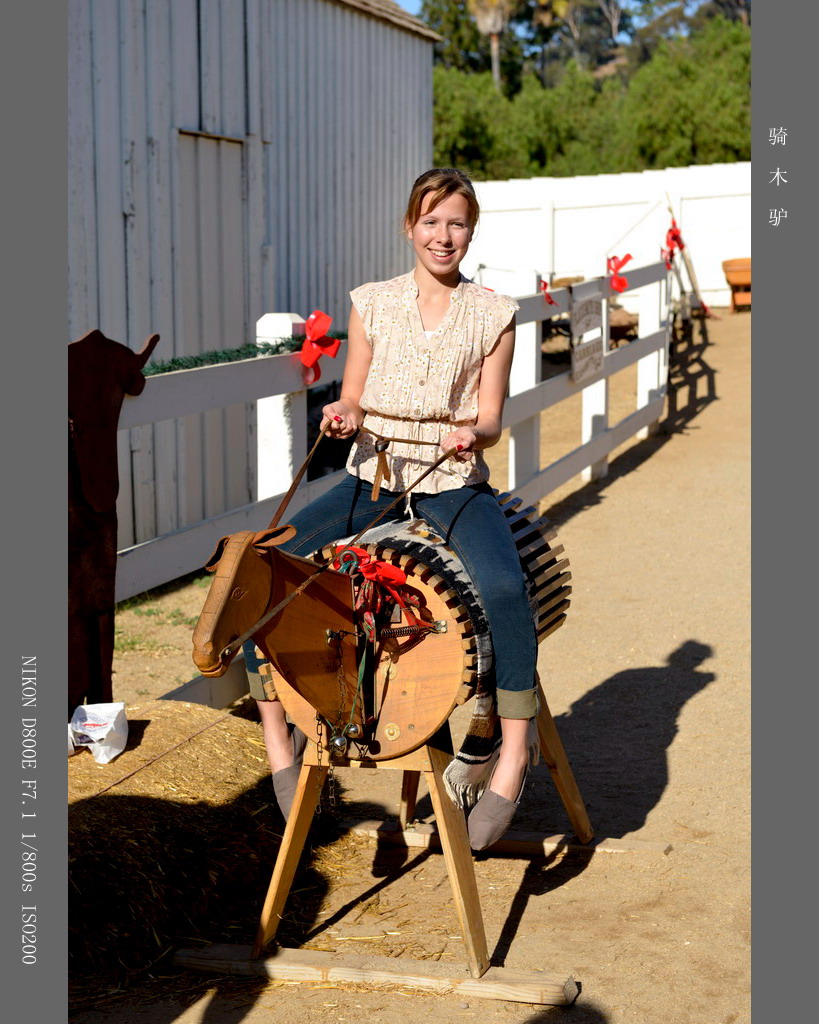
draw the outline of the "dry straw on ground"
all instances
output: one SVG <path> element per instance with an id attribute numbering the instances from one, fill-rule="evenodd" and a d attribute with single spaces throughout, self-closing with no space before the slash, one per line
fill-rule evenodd
<path id="1" fill-rule="evenodd" d="M 179 947 L 216 942 L 251 943 L 284 826 L 272 792 L 260 725 L 246 718 L 247 705 L 225 712 L 193 704 L 169 701 L 151 701 L 126 707 L 130 730 L 127 749 L 108 765 L 98 765 L 86 750 L 69 759 L 69 938 L 74 1007 L 96 1004 L 113 990 L 144 980 L 147 972 L 168 970 L 167 954 Z M 308 850 L 294 884 L 280 934 L 282 941 L 327 950 L 353 947 L 356 951 L 439 959 L 448 946 L 447 935 L 428 934 L 418 942 L 403 930 L 402 907 L 375 895 L 364 900 L 349 917 L 353 928 L 341 936 L 323 906 L 345 904 L 352 875 L 374 854 L 368 841 L 341 828 L 324 795 L 322 810 L 313 824 Z M 349 894 L 354 903 L 360 894 L 361 882 Z"/>
<path id="2" fill-rule="evenodd" d="M 119 984 L 150 966 L 181 940 L 188 944 L 239 935 L 245 942 L 257 910 L 256 899 L 277 850 L 283 820 L 271 798 L 269 772 L 259 726 L 241 717 L 192 704 L 152 701 L 127 707 L 130 731 L 128 748 L 108 765 L 97 765 L 85 750 L 69 760 L 69 937 L 71 965 L 76 978 L 92 975 Z"/>

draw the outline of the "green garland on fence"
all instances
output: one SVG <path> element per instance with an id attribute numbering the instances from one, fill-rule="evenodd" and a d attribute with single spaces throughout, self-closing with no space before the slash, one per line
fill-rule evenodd
<path id="1" fill-rule="evenodd" d="M 248 343 L 243 346 L 210 351 L 188 356 L 180 356 L 164 361 L 150 361 L 142 371 L 147 376 L 243 360 L 263 356 L 300 351 L 305 336 L 296 336 L 287 338 L 275 339 L 270 342 Z M 332 332 L 327 336 L 346 341 L 347 334 Z"/>

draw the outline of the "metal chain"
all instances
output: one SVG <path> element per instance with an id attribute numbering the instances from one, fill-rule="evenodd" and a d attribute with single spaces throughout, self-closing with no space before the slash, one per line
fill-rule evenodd
<path id="1" fill-rule="evenodd" d="M 322 763 L 323 744 L 322 740 L 323 724 L 320 716 L 317 712 L 316 717 L 316 739 L 318 768 L 321 769 Z M 320 815 L 322 811 L 321 806 L 321 784 L 319 783 L 317 791 L 315 814 Z"/>
<path id="2" fill-rule="evenodd" d="M 343 728 L 344 698 L 346 683 L 343 667 L 342 644 L 342 638 L 340 634 L 336 637 L 336 644 L 337 678 L 339 697 L 339 707 L 336 719 L 335 728 L 335 733 L 338 734 L 339 730 Z"/>
<path id="3" fill-rule="evenodd" d="M 337 808 L 335 778 L 335 764 L 331 756 L 329 761 L 328 782 L 328 800 L 331 811 L 334 814 Z"/>

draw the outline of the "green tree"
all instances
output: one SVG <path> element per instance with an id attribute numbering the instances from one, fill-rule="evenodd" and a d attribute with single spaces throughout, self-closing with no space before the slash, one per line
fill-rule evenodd
<path id="1" fill-rule="evenodd" d="M 649 59 L 657 49 L 661 41 L 682 38 L 702 29 L 712 18 L 719 17 L 731 21 L 738 21 L 746 27 L 750 26 L 751 0 L 631 0 L 630 7 L 634 25 L 631 35 L 630 56 L 634 67 Z"/>
<path id="2" fill-rule="evenodd" d="M 751 0 L 706 0 L 697 10 L 692 17 L 692 24 L 695 28 L 703 26 L 705 20 L 715 17 L 720 17 L 730 21 L 738 21 L 748 28 L 751 23 Z"/>
<path id="3" fill-rule="evenodd" d="M 454 68 L 461 71 L 482 72 L 490 69 L 490 59 L 488 41 L 480 34 L 474 21 L 469 15 L 465 0 L 423 0 L 419 14 L 420 18 L 443 39 L 434 45 L 434 62 L 446 68 Z"/>
<path id="4" fill-rule="evenodd" d="M 618 126 L 618 139 L 625 161 L 636 168 L 653 168 L 750 159 L 750 30 L 739 21 L 730 22 L 718 17 L 709 21 L 701 32 L 690 37 L 663 41 L 654 56 L 636 72 L 630 82 Z"/>
<path id="5" fill-rule="evenodd" d="M 437 65 L 434 71 L 434 143 L 436 164 L 461 166 L 478 179 L 552 175 L 559 176 L 627 171 L 714 162 L 729 162 L 750 159 L 750 29 L 738 18 L 732 21 L 704 13 L 700 28 L 692 24 L 672 38 L 660 40 L 653 55 L 628 78 L 616 75 L 603 79 L 569 59 L 552 86 L 545 88 L 535 70 L 523 71 L 520 90 L 510 97 L 497 93 L 490 72 L 471 73 Z"/>
<path id="6" fill-rule="evenodd" d="M 511 101 L 496 90 L 491 73 L 470 74 L 437 66 L 433 70 L 434 105 L 433 122 L 434 162 L 439 166 L 457 166 L 478 179 L 498 179 L 532 175 L 528 155 L 516 143 L 515 133 L 510 130 Z"/>
<path id="7" fill-rule="evenodd" d="M 445 68 L 478 73 L 491 70 L 491 56 L 489 38 L 481 34 L 469 11 L 467 0 L 423 0 L 419 15 L 428 26 L 442 37 L 441 42 L 435 44 L 433 52 L 435 63 Z M 523 43 L 516 32 L 504 32 L 499 39 L 500 76 L 506 93 L 511 95 L 519 89 L 524 61 Z"/>
<path id="8" fill-rule="evenodd" d="M 513 23 L 526 43 L 526 52 L 537 69 L 544 85 L 555 85 L 569 61 L 573 60 L 580 66 L 592 69 L 607 61 L 615 48 L 617 35 L 632 30 L 628 11 L 613 0 L 528 0 Z"/>
<path id="9" fill-rule="evenodd" d="M 490 45 L 492 77 L 497 90 L 501 91 L 500 52 L 500 38 L 508 26 L 510 17 L 516 4 L 516 0 L 468 0 L 468 8 L 475 21 L 479 32 L 489 38 Z"/>

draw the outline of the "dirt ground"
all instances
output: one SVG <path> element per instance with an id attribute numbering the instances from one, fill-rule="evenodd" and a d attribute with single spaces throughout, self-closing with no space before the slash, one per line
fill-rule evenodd
<path id="1" fill-rule="evenodd" d="M 444 1021 L 599 1024 L 745 1024 L 749 1020 L 750 454 L 750 314 L 717 310 L 720 319 L 695 324 L 693 338 L 677 343 L 666 420 L 661 434 L 618 450 L 605 480 L 589 485 L 573 479 L 544 503 L 570 559 L 574 590 L 567 624 L 540 647 L 539 665 L 549 701 L 598 837 L 635 839 L 628 853 L 558 854 L 539 860 L 478 856 L 476 870 L 492 963 L 508 968 L 574 977 L 582 991 L 573 1007 L 554 1007 L 424 994 L 403 987 L 381 992 L 360 986 L 300 985 L 197 975 L 161 962 L 95 1008 L 80 998 L 70 1019 L 78 1024 L 220 1024 L 345 1022 L 365 1016 L 375 1024 Z M 384 858 L 369 842 L 325 823 L 293 886 L 310 906 L 309 927 L 296 914 L 290 922 L 290 944 L 465 963 L 442 856 L 417 849 Z M 129 704 L 149 701 L 191 678 L 190 632 L 206 593 L 201 581 L 135 600 L 118 611 L 114 693 Z M 344 817 L 382 817 L 397 811 L 400 784 L 388 773 L 338 773 Z M 514 827 L 550 835 L 571 831 L 546 769 L 542 765 L 533 772 Z M 579 398 L 543 414 L 543 458 L 550 461 L 578 444 Z M 633 410 L 636 372 L 631 367 L 612 380 L 610 422 Z M 490 453 L 497 482 L 505 464 L 505 443 Z M 250 942 L 252 935 L 214 933 L 212 942 Z M 280 832 L 279 812 L 270 806 L 257 817 L 270 817 Z M 429 797 L 421 796 L 418 817 L 430 816 Z M 243 726 L 260 741 L 259 726 L 248 720 Z M 454 718 L 456 739 L 465 719 Z"/>

